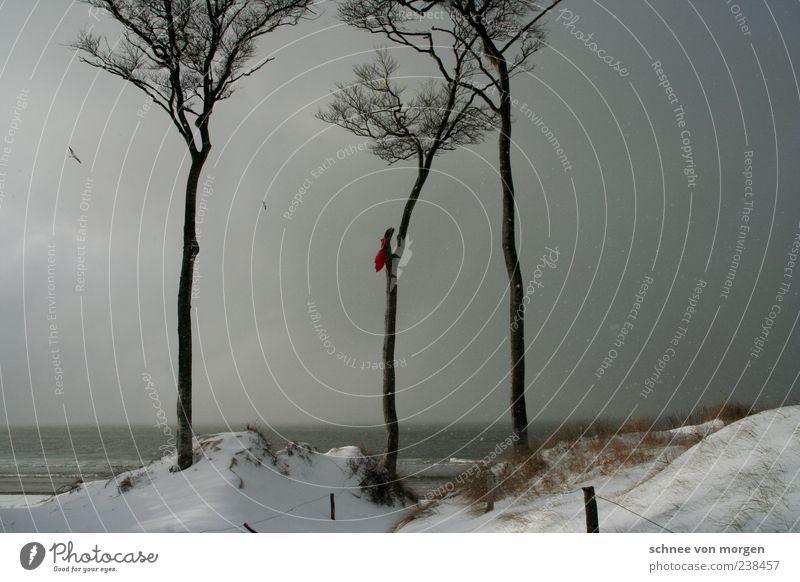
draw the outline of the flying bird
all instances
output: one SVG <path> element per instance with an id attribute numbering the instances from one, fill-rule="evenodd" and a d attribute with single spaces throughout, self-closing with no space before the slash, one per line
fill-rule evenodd
<path id="1" fill-rule="evenodd" d="M 75 160 L 80 164 L 82 164 L 81 160 L 79 159 L 72 148 L 68 146 L 69 154 L 69 156 Z"/>
<path id="2" fill-rule="evenodd" d="M 262 205 L 265 211 L 267 210 L 267 206 L 265 201 L 262 201 Z"/>

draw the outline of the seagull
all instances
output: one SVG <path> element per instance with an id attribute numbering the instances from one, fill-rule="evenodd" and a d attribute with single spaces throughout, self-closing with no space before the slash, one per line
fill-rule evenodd
<path id="1" fill-rule="evenodd" d="M 81 160 L 79 159 L 72 148 L 68 146 L 69 153 L 70 157 L 77 161 L 80 164 L 82 164 Z"/>

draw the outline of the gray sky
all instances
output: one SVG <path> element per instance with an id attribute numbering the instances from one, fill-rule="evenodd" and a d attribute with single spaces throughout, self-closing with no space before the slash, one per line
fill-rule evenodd
<path id="1" fill-rule="evenodd" d="M 786 278 L 793 241 L 800 231 L 798 82 L 800 7 L 796 2 L 568 1 L 549 18 L 548 47 L 535 56 L 536 70 L 515 79 L 514 176 L 517 185 L 523 277 L 532 291 L 526 324 L 529 417 L 535 421 L 574 416 L 658 414 L 731 398 L 773 405 L 798 402 L 798 271 Z M 156 394 L 169 419 L 174 419 L 176 353 L 175 310 L 186 155 L 166 116 L 132 86 L 80 63 L 66 44 L 86 26 L 119 34 L 107 21 L 98 22 L 76 1 L 0 2 L 0 216 L 2 299 L 0 303 L 1 424 L 154 423 Z M 276 58 L 216 109 L 212 123 L 214 145 L 201 194 L 199 289 L 195 305 L 195 417 L 198 422 L 336 423 L 361 426 L 381 423 L 380 372 L 370 367 L 380 359 L 384 277 L 371 268 L 383 229 L 397 223 L 415 172 L 386 165 L 363 149 L 362 141 L 313 117 L 337 81 L 350 80 L 352 68 L 386 40 L 341 26 L 332 3 L 323 3 L 321 17 L 263 38 L 259 54 Z M 440 156 L 410 226 L 412 256 L 399 279 L 398 408 L 402 421 L 507 421 L 507 286 L 499 241 L 500 190 L 496 172 L 496 135 L 482 145 Z M 422 57 L 397 51 L 402 75 L 425 76 L 432 70 Z M 652 280 L 635 320 L 629 317 L 643 282 Z M 319 341 L 308 307 L 309 301 L 330 342 Z M 305 181 L 307 190 L 290 219 L 284 216 Z M 562 146 L 568 165 L 554 153 L 553 138 Z M 83 162 L 79 165 L 65 155 L 70 144 Z M 753 191 L 744 188 L 751 167 Z M 699 300 L 689 300 L 699 283 Z"/>

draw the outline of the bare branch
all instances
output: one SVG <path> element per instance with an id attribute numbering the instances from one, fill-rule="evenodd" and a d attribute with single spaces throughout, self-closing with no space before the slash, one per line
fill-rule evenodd
<path id="1" fill-rule="evenodd" d="M 416 157 L 429 167 L 433 157 L 440 152 L 480 141 L 485 131 L 493 127 L 492 114 L 488 109 L 475 106 L 473 93 L 462 88 L 459 76 L 463 63 L 459 60 L 451 70 L 451 82 L 430 80 L 422 84 L 416 93 L 409 98 L 404 98 L 406 88 L 399 85 L 393 78 L 398 69 L 398 63 L 384 50 L 379 50 L 371 63 L 354 67 L 356 79 L 351 85 L 338 85 L 333 100 L 317 117 L 326 122 L 338 125 L 356 135 L 372 140 L 371 148 L 374 154 L 391 164 Z"/>
<path id="2" fill-rule="evenodd" d="M 294 25 L 309 12 L 313 0 L 81 0 L 94 7 L 100 8 L 123 27 L 123 33 L 117 41 L 110 43 L 103 37 L 84 32 L 71 46 L 81 53 L 81 60 L 132 83 L 143 91 L 168 113 L 193 155 L 210 148 L 208 123 L 215 104 L 231 95 L 237 81 L 258 71 L 273 59 L 266 59 L 249 68 L 245 65 L 255 54 L 255 42 L 259 37 L 285 25 Z"/>

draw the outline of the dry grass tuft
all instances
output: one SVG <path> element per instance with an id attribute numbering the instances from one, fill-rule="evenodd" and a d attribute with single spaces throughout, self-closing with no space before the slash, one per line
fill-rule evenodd
<path id="1" fill-rule="evenodd" d="M 406 502 L 417 503 L 419 499 L 416 493 L 406 483 L 401 477 L 390 475 L 380 461 L 380 456 L 371 454 L 364 449 L 360 449 L 361 456 L 348 459 L 348 465 L 353 474 L 358 477 L 360 489 L 373 504 L 392 506 L 398 501 L 403 506 Z"/>
<path id="2" fill-rule="evenodd" d="M 654 421 L 635 416 L 616 423 L 606 419 L 596 419 L 590 422 L 564 424 L 555 432 L 539 442 L 532 444 L 533 453 L 525 459 L 511 457 L 500 469 L 501 480 L 505 479 L 501 494 L 518 496 L 526 494 L 548 493 L 561 491 L 583 480 L 600 475 L 609 475 L 634 465 L 656 461 L 663 457 L 665 449 L 670 449 L 670 454 L 678 454 L 701 441 L 704 436 L 695 433 L 677 434 L 656 430 Z M 474 502 L 484 500 L 487 492 L 486 475 L 491 469 L 485 467 L 461 489 L 461 493 Z M 741 413 L 742 407 L 719 407 L 704 412 L 705 415 L 721 416 L 726 419 L 738 417 Z M 698 424 L 706 421 L 696 418 L 693 423 Z"/>
<path id="3" fill-rule="evenodd" d="M 54 491 L 54 495 L 59 495 L 65 493 L 71 493 L 80 489 L 84 482 L 79 478 L 69 483 L 61 486 Z"/>
<path id="4" fill-rule="evenodd" d="M 135 479 L 130 475 L 128 475 L 118 483 L 117 488 L 119 493 L 122 494 L 128 491 L 134 487 L 135 483 Z"/>
<path id="5" fill-rule="evenodd" d="M 685 426 L 702 424 L 717 419 L 729 424 L 761 410 L 741 403 L 725 403 L 714 406 L 707 406 L 690 414 L 675 414 L 654 420 L 633 417 L 617 422 L 607 419 L 595 419 L 591 421 L 566 423 L 544 439 L 531 443 L 529 451 L 524 454 L 510 452 L 493 465 L 482 463 L 471 466 L 444 486 L 437 489 L 439 493 L 432 501 L 409 512 L 395 527 L 399 528 L 418 517 L 428 515 L 434 511 L 437 503 L 455 491 L 476 511 L 483 509 L 489 497 L 491 483 L 496 483 L 493 491 L 495 500 L 560 492 L 599 475 L 609 475 L 634 465 L 652 463 L 656 473 L 668 465 L 670 460 L 703 440 L 704 435 L 701 431 L 676 434 L 666 430 Z M 508 519 L 514 521 L 513 511 Z"/>
<path id="6" fill-rule="evenodd" d="M 675 413 L 661 418 L 653 424 L 662 430 L 685 426 L 702 424 L 717 419 L 721 420 L 725 425 L 730 424 L 751 415 L 761 412 L 765 409 L 754 404 L 750 405 L 739 402 L 724 402 L 716 405 L 707 405 L 687 413 Z"/>
<path id="7" fill-rule="evenodd" d="M 722 420 L 726 425 L 734 422 L 761 411 L 756 405 L 749 406 L 740 402 L 727 402 L 722 404 L 711 406 L 707 406 L 701 409 L 698 414 L 698 420 L 701 422 L 707 422 L 716 419 Z"/>
<path id="8" fill-rule="evenodd" d="M 471 466 L 454 479 L 454 485 L 457 492 L 473 504 L 478 504 L 488 501 L 490 492 L 494 495 L 495 501 L 508 497 L 518 497 L 526 493 L 530 486 L 531 480 L 547 471 L 548 467 L 544 460 L 540 451 L 530 450 L 526 452 L 514 451 L 510 452 L 497 463 L 493 464 L 482 463 Z"/>
<path id="9" fill-rule="evenodd" d="M 415 506 L 404 513 L 403 517 L 394 524 L 388 531 L 388 533 L 395 533 L 401 530 L 404 526 L 413 521 L 420 518 L 427 517 L 435 513 L 438 500 L 434 501 L 422 500 L 417 502 Z"/>
<path id="10" fill-rule="evenodd" d="M 259 437 L 258 441 L 255 445 L 237 453 L 235 456 L 240 457 L 258 466 L 264 466 L 266 460 L 283 475 L 289 475 L 289 468 L 285 462 L 278 457 L 270 440 L 266 428 L 256 423 L 249 423 L 245 426 L 245 430 L 255 433 Z"/>

